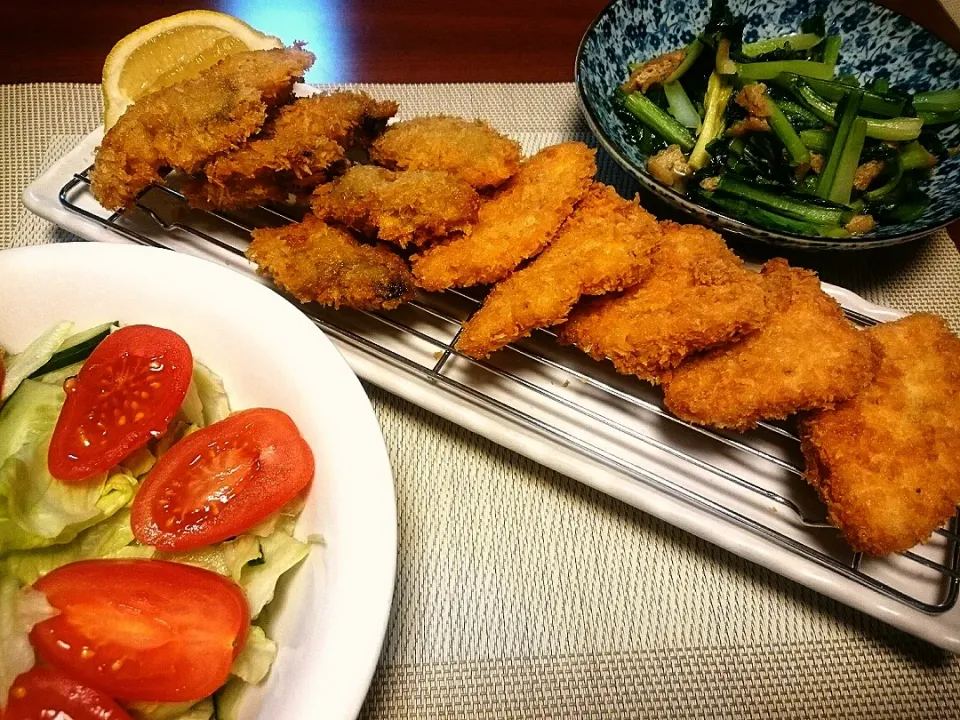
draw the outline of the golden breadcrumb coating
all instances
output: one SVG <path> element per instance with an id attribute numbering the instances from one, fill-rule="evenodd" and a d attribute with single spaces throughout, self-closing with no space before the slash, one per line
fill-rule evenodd
<path id="1" fill-rule="evenodd" d="M 361 243 L 348 232 L 328 225 L 313 215 L 307 215 L 301 223 L 253 231 L 253 240 L 246 253 L 247 258 L 258 265 L 258 272 L 272 278 L 279 287 L 303 302 L 317 302 L 324 305 L 362 309 L 391 309 L 411 299 L 415 293 L 414 281 L 404 261 L 385 246 L 372 246 Z"/>
<path id="2" fill-rule="evenodd" d="M 328 179 L 330 173 L 342 167 L 346 152 L 356 141 L 365 142 L 385 125 L 387 119 L 396 113 L 397 105 L 391 101 L 375 101 L 364 93 L 342 91 L 301 98 L 282 108 L 267 122 L 260 134 L 235 150 L 214 159 L 203 168 L 204 177 L 188 185 L 184 192 L 192 205 L 209 208 L 226 209 L 255 206 L 268 200 L 283 201 L 290 195 L 308 191 Z"/>
<path id="3" fill-rule="evenodd" d="M 395 172 L 369 165 L 359 165 L 352 168 L 329 184 L 321 186 L 315 191 L 312 204 L 315 214 L 323 219 L 343 224 L 352 229 L 404 247 L 408 245 L 420 245 L 432 239 L 464 229 L 476 220 L 480 199 L 472 187 L 461 179 L 444 171 L 414 170 Z"/>
<path id="4" fill-rule="evenodd" d="M 784 259 L 774 259 L 765 264 L 761 274 L 770 315 L 758 331 L 737 342 L 688 359 L 662 377 L 666 406 L 680 418 L 701 424 L 740 430 L 750 429 L 763 419 L 782 419 L 800 410 L 827 408 L 858 393 L 873 379 L 878 360 L 873 344 L 865 333 L 859 331 L 845 318 L 839 305 L 822 291 L 817 276 L 811 271 L 790 267 Z"/>
<path id="5" fill-rule="evenodd" d="M 655 383 L 662 371 L 675 367 L 689 355 L 738 339 L 759 327 L 767 313 L 760 276 L 744 267 L 743 263 L 726 245 L 721 236 L 705 227 L 664 222 L 660 224 L 664 235 L 653 257 L 652 272 L 647 280 L 619 294 L 584 301 L 573 310 L 567 323 L 560 328 L 558 335 L 561 342 L 575 345 L 597 360 L 610 359 L 618 372 L 635 375 Z"/>
<path id="6" fill-rule="evenodd" d="M 312 65 L 315 55 L 298 48 L 235 53 L 195 78 L 175 84 L 148 95 L 129 108 L 106 134 L 96 154 L 95 166 L 91 174 L 91 188 L 95 197 L 106 209 L 128 208 L 146 187 L 161 180 L 161 169 L 174 168 L 193 174 L 214 155 L 233 149 L 259 130 L 264 123 L 269 109 L 289 99 L 294 81 Z"/>
<path id="7" fill-rule="evenodd" d="M 373 143 L 370 154 L 373 161 L 390 169 L 442 170 L 455 174 L 477 189 L 498 187 L 518 171 L 521 155 L 518 143 L 501 135 L 483 121 L 439 115 L 416 118 L 395 124 Z"/>
<path id="8" fill-rule="evenodd" d="M 503 279 L 523 261 L 536 255 L 546 246 L 590 186 L 596 170 L 595 151 L 578 142 L 569 142 L 546 148 L 523 162 L 517 175 L 490 200 L 481 205 L 477 222 L 465 235 L 455 236 L 410 258 L 414 274 L 422 288 L 433 290 L 492 283 Z"/>
<path id="9" fill-rule="evenodd" d="M 853 549 L 878 556 L 903 551 L 927 539 L 933 531 L 953 515 L 960 500 L 960 341 L 937 315 L 916 314 L 894 322 L 882 324 L 864 331 L 878 346 L 879 368 L 873 383 L 851 399 L 830 410 L 817 411 L 801 418 L 799 425 L 802 449 L 807 463 L 805 476 L 827 505 L 830 522 L 839 528 Z"/>
<path id="10" fill-rule="evenodd" d="M 650 272 L 651 256 L 661 235 L 657 221 L 634 201 L 625 200 L 610 186 L 596 184 L 564 223 L 549 246 L 528 265 L 494 286 L 481 307 L 465 325 L 456 347 L 463 353 L 476 358 L 482 358 L 538 328 L 550 326 L 562 321 L 583 295 L 597 295 L 622 289 L 641 281 Z"/>

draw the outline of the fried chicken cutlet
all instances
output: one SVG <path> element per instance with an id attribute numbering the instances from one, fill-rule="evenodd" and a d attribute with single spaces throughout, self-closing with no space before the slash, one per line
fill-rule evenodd
<path id="1" fill-rule="evenodd" d="M 828 408 L 855 395 L 872 380 L 879 359 L 868 336 L 858 330 L 845 318 L 839 305 L 822 291 L 817 276 L 811 271 L 790 267 L 784 259 L 774 259 L 765 264 L 761 273 L 769 315 L 759 330 L 737 342 L 690 358 L 662 376 L 666 405 L 674 414 L 687 421 L 723 428 L 747 430 L 763 419 L 782 419 L 800 410 Z"/>
<path id="2" fill-rule="evenodd" d="M 129 207 L 141 191 L 161 179 L 161 169 L 174 168 L 193 174 L 214 155 L 233 149 L 261 129 L 269 110 L 290 98 L 293 84 L 313 63 L 314 55 L 298 47 L 236 53 L 225 58 L 193 79 L 177 83 L 146 96 L 129 108 L 107 132 L 97 152 L 91 179 L 92 192 L 101 205 L 111 210 Z"/>
<path id="3" fill-rule="evenodd" d="M 617 370 L 655 383 L 662 371 L 675 367 L 691 354 L 733 341 L 758 328 L 767 313 L 760 275 L 748 270 L 717 233 L 701 226 L 662 222 L 663 238 L 653 256 L 652 272 L 647 280 L 622 292 L 580 302 L 558 333 L 559 341 L 577 346 L 596 360 L 610 359 Z"/>
<path id="4" fill-rule="evenodd" d="M 260 134 L 238 148 L 214 159 L 203 168 L 204 177 L 187 185 L 185 194 L 192 205 L 205 208 L 230 209 L 255 206 L 267 201 L 283 201 L 292 193 L 308 191 L 328 179 L 331 169 L 342 166 L 348 149 L 356 142 L 365 143 L 385 126 L 386 121 L 397 112 L 397 103 L 390 101 L 375 101 L 362 92 L 341 91 L 301 98 L 282 108 L 267 122 Z"/>
<path id="5" fill-rule="evenodd" d="M 480 200 L 473 188 L 460 178 L 443 171 L 415 170 L 396 172 L 369 165 L 357 165 L 332 182 L 316 189 L 312 202 L 314 212 L 319 218 L 343 224 L 354 230 L 403 247 L 422 244 L 430 240 L 468 227 L 476 218 Z"/>
<path id="6" fill-rule="evenodd" d="M 806 478 L 818 492 L 828 508 L 830 522 L 839 528 L 854 550 L 877 556 L 904 551 L 927 539 L 935 529 L 953 515 L 960 500 L 960 340 L 949 331 L 941 317 L 919 314 L 864 330 L 878 346 L 879 368 L 873 383 L 856 396 L 831 409 L 810 413 L 799 421 L 801 445 L 806 461 Z"/>
<path id="7" fill-rule="evenodd" d="M 580 142 L 569 142 L 545 148 L 522 163 L 519 172 L 491 199 L 481 205 L 476 224 L 464 235 L 456 235 L 410 258 L 419 285 L 429 291 L 491 283 L 502 280 L 522 262 L 543 250 L 589 188 L 596 170 L 595 151 Z"/>
<path id="8" fill-rule="evenodd" d="M 650 271 L 652 254 L 661 236 L 657 220 L 634 201 L 624 200 L 612 187 L 596 183 L 565 222 L 550 245 L 528 265 L 494 286 L 481 307 L 465 325 L 456 346 L 458 350 L 471 357 L 482 358 L 536 329 L 561 323 L 581 297 L 619 290 L 641 281 Z"/>
<path id="9" fill-rule="evenodd" d="M 246 252 L 247 258 L 258 265 L 258 272 L 271 278 L 278 286 L 304 303 L 314 301 L 324 305 L 362 309 L 392 309 L 411 299 L 415 293 L 414 281 L 404 261 L 386 247 L 365 245 L 344 230 L 332 227 L 313 215 L 307 215 L 301 223 L 275 228 L 253 230 L 252 242 Z"/>
<path id="10" fill-rule="evenodd" d="M 440 115 L 415 118 L 391 126 L 371 147 L 370 156 L 373 161 L 390 169 L 443 170 L 455 174 L 477 189 L 498 187 L 518 171 L 521 156 L 519 143 L 500 135 L 484 121 Z"/>

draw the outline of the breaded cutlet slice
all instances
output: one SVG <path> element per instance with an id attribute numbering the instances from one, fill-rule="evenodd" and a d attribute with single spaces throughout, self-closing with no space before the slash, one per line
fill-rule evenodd
<path id="1" fill-rule="evenodd" d="M 419 285 L 428 291 L 493 283 L 506 277 L 525 260 L 535 256 L 547 246 L 561 225 L 590 187 L 596 170 L 594 150 L 579 142 L 568 142 L 545 148 L 523 162 L 518 173 L 489 200 L 481 204 L 476 224 L 462 235 L 455 235 L 411 257 L 412 268 Z"/>
<path id="2" fill-rule="evenodd" d="M 783 419 L 798 411 L 828 408 L 855 395 L 867 386 L 876 371 L 878 357 L 870 338 L 847 321 L 838 303 L 822 291 L 816 273 L 791 267 L 782 258 L 766 262 L 761 272 L 766 300 L 770 314 L 760 329 L 737 342 L 689 358 L 662 376 L 666 405 L 675 415 L 689 422 L 744 431 L 765 419 Z"/>
<path id="3" fill-rule="evenodd" d="M 203 169 L 203 175 L 187 185 L 184 192 L 193 206 L 223 210 L 257 206 L 268 200 L 283 201 L 290 195 L 308 192 L 327 179 L 334 171 L 342 169 L 348 149 L 357 141 L 363 143 L 378 132 L 398 109 L 394 101 L 377 101 L 360 92 L 340 91 L 300 98 L 281 108 L 267 122 L 259 134 L 236 149 L 212 159 Z"/>
<path id="4" fill-rule="evenodd" d="M 650 271 L 652 254 L 661 236 L 657 221 L 635 201 L 624 200 L 612 187 L 596 183 L 567 219 L 548 247 L 527 266 L 515 272 L 492 288 L 481 307 L 464 326 L 456 346 L 459 351 L 476 358 L 483 358 L 517 339 L 529 335 L 533 330 L 562 322 L 581 297 L 620 290 L 641 281 Z"/>
<path id="5" fill-rule="evenodd" d="M 342 224 L 354 230 L 400 246 L 421 245 L 435 238 L 465 229 L 476 220 L 480 199 L 472 187 L 460 178 L 444 171 L 414 170 L 395 172 L 371 165 L 359 165 L 351 168 L 343 175 L 316 189 L 312 199 L 313 212 L 322 219 Z"/>
<path id="6" fill-rule="evenodd" d="M 280 227 L 253 230 L 253 239 L 246 253 L 247 258 L 258 265 L 258 272 L 269 277 L 282 289 L 303 302 L 317 302 L 324 305 L 362 309 L 392 309 L 411 299 L 416 293 L 414 281 L 404 260 L 383 245 L 373 246 L 361 243 L 348 232 L 328 225 L 313 215 L 307 215 L 302 222 Z"/>
<path id="7" fill-rule="evenodd" d="M 839 528 L 853 549 L 877 556 L 904 551 L 921 542 L 955 513 L 960 497 L 960 342 L 938 315 L 918 314 L 865 330 L 879 350 L 879 368 L 873 382 L 859 394 L 831 409 L 810 413 L 799 420 L 801 445 L 806 461 L 805 476 L 827 505 L 830 522 Z"/>
<path id="8" fill-rule="evenodd" d="M 407 170 L 443 170 L 456 175 L 477 189 L 493 188 L 502 184 L 518 171 L 521 156 L 519 143 L 503 136 L 482 120 L 469 120 L 457 117 L 438 115 L 419 117 L 394 124 L 371 145 L 370 156 L 374 162 L 390 169 Z"/>
<path id="9" fill-rule="evenodd" d="M 662 222 L 663 237 L 654 254 L 652 271 L 647 279 L 619 294 L 612 294 L 580 302 L 558 333 L 559 341 L 577 346 L 596 360 L 610 359 L 617 370 L 655 383 L 663 371 L 675 367 L 689 355 L 738 339 L 759 328 L 767 313 L 761 277 L 746 268 L 718 234 L 701 226 Z"/>
<path id="10" fill-rule="evenodd" d="M 225 58 L 193 79 L 177 83 L 145 96 L 127 110 L 107 132 L 97 152 L 91 178 L 91 190 L 101 205 L 111 210 L 129 207 L 142 190 L 161 180 L 161 169 L 171 168 L 193 173 L 215 155 L 235 148 L 261 129 L 270 109 L 288 100 L 294 83 L 313 63 L 314 55 L 298 47 L 236 53 Z"/>

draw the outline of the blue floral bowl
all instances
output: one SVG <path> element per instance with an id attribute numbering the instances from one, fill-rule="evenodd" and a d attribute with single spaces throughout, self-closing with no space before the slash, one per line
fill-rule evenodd
<path id="1" fill-rule="evenodd" d="M 576 85 L 586 119 L 602 147 L 646 189 L 710 227 L 777 246 L 809 249 L 852 250 L 888 246 L 915 240 L 960 218 L 960 155 L 939 163 L 925 187 L 932 201 L 923 216 L 912 223 L 881 226 L 851 240 L 822 239 L 769 231 L 703 207 L 655 180 L 647 171 L 647 158 L 628 138 L 628 131 L 615 113 L 609 97 L 626 77 L 626 66 L 687 45 L 707 23 L 710 0 L 613 0 L 594 21 L 582 39 L 576 59 Z M 729 0 L 731 12 L 747 18 L 745 41 L 796 32 L 803 18 L 818 11 L 824 14 L 828 32 L 841 34 L 843 39 L 838 73 L 855 73 L 863 80 L 886 76 L 892 83 L 915 91 L 960 87 L 960 56 L 938 38 L 899 14 L 863 0 Z M 940 134 L 947 147 L 960 145 L 960 129 L 956 124 Z"/>

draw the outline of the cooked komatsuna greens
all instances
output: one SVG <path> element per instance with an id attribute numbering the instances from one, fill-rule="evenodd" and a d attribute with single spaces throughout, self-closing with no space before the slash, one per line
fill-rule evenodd
<path id="1" fill-rule="evenodd" d="M 841 58 L 841 35 L 827 33 L 822 14 L 805 19 L 796 33 L 744 43 L 744 18 L 732 16 L 725 0 L 715 0 L 707 26 L 689 45 L 629 66 L 627 80 L 614 91 L 611 100 L 631 139 L 648 158 L 648 171 L 660 182 L 723 214 L 775 231 L 816 237 L 845 238 L 873 230 L 878 224 L 905 224 L 920 218 L 930 203 L 922 182 L 946 151 L 937 131 L 960 120 L 960 88 L 911 93 L 878 76 L 868 80 L 836 72 Z"/>

